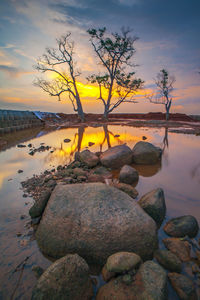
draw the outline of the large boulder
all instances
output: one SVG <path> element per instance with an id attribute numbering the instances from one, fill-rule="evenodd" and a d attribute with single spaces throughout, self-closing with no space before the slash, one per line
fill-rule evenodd
<path id="1" fill-rule="evenodd" d="M 111 254 L 122 251 L 134 252 L 139 255 L 144 259 L 152 257 L 154 251 L 157 247 L 157 234 L 156 225 L 152 218 L 148 216 L 135 200 L 123 192 L 113 187 L 100 183 L 87 183 L 85 184 L 57 185 L 48 202 L 36 234 L 37 241 L 39 246 L 44 253 L 50 256 L 58 258 L 63 256 L 68 253 L 77 253 L 84 258 L 90 263 L 95 263 L 103 265 Z"/>
<path id="2" fill-rule="evenodd" d="M 91 280 L 89 276 L 89 268 L 85 260 L 78 255 L 74 254 L 63 257 L 55 262 L 40 276 L 34 289 L 32 295 L 32 300 L 45 300 L 49 299 L 54 300 L 78 300 L 83 299 L 87 300 L 92 299 L 93 293 L 92 284 Z"/>
<path id="3" fill-rule="evenodd" d="M 125 165 L 121 168 L 119 176 L 119 181 L 122 183 L 128 184 L 132 184 L 138 181 L 139 179 L 139 175 L 136 169 L 135 169 L 128 165 Z"/>
<path id="4" fill-rule="evenodd" d="M 156 147 L 152 144 L 148 142 L 141 141 L 137 143 L 136 144 L 132 150 L 133 152 L 133 159 L 134 163 L 139 164 L 156 164 L 159 160 L 161 156 L 162 152 L 162 151 L 160 148 Z"/>
<path id="5" fill-rule="evenodd" d="M 159 227 L 160 227 L 164 219 L 166 212 L 166 206 L 165 202 L 164 191 L 160 188 L 154 190 L 149 192 L 142 197 L 138 202 L 141 207 L 152 217 Z"/>
<path id="6" fill-rule="evenodd" d="M 92 168 L 90 167 L 95 167 L 98 163 L 99 162 L 99 158 L 98 156 L 87 149 L 80 152 L 76 152 L 75 155 L 75 160 L 79 161 L 83 163 L 89 167 Z"/>
<path id="7" fill-rule="evenodd" d="M 171 236 L 176 237 L 183 237 L 188 235 L 188 236 L 192 238 L 196 236 L 198 232 L 199 228 L 196 218 L 190 215 L 186 215 L 186 216 L 177 217 L 170 220 L 166 223 L 163 229 L 164 229 L 165 233 Z"/>
<path id="8" fill-rule="evenodd" d="M 111 168 L 115 169 L 119 168 L 126 164 L 131 164 L 132 160 L 132 154 L 133 156 L 131 149 L 125 144 L 121 145 L 120 145 L 110 148 L 103 153 L 100 158 L 102 165 L 105 165 L 103 166 Z"/>
<path id="9" fill-rule="evenodd" d="M 120 300 L 167 300 L 167 277 L 166 273 L 163 268 L 156 263 L 152 261 L 148 261 L 141 265 L 141 266 L 135 277 L 131 277 L 130 275 L 119 276 L 113 279 L 99 289 L 96 300 L 115 300 L 113 299 Z M 129 276 L 129 282 L 127 282 L 127 277 Z"/>

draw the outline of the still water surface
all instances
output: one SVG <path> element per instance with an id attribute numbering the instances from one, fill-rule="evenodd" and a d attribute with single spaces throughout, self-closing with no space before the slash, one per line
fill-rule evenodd
<path id="1" fill-rule="evenodd" d="M 73 159 L 74 153 L 88 147 L 88 143 L 94 143 L 89 149 L 94 152 L 106 150 L 111 146 L 127 143 L 131 148 L 145 136 L 147 141 L 161 147 L 164 151 L 161 163 L 153 166 L 134 166 L 139 172 L 140 176 L 139 181 L 136 187 L 139 193 L 139 198 L 147 192 L 155 188 L 160 187 L 164 189 L 167 208 L 167 213 L 166 220 L 170 218 L 188 214 L 195 216 L 200 224 L 200 136 L 172 133 L 168 133 L 166 129 L 144 128 L 139 128 L 124 126 L 104 126 L 94 127 L 81 128 L 70 128 L 57 130 L 44 135 L 31 138 L 25 142 L 26 148 L 19 148 L 14 146 L 0 153 L 0 265 L 0 299 L 30 299 L 31 292 L 36 280 L 31 268 L 37 264 L 44 268 L 52 263 L 41 254 L 33 237 L 28 211 L 32 203 L 32 199 L 28 197 L 24 199 L 20 182 L 30 177 L 34 174 L 38 174 L 47 169 L 49 170 L 60 165 L 70 163 Z M 26 146 L 31 143 L 37 148 L 43 143 L 52 147 L 49 151 L 37 153 L 33 156 L 29 155 L 30 148 Z M 16 268 L 27 256 L 30 256 L 25 265 L 22 272 L 22 267 Z M 62 142 L 67 138 L 71 140 L 69 143 Z M 161 229 L 159 235 L 163 237 L 162 228 Z M 178 299 L 173 294 L 171 299 Z M 23 170 L 23 173 L 18 173 L 19 169 Z M 16 235 L 21 232 L 21 236 Z M 53 153 L 49 152 L 54 149 Z"/>

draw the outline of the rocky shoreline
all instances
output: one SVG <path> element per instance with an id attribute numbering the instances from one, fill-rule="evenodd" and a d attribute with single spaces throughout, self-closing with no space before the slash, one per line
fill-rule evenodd
<path id="1" fill-rule="evenodd" d="M 169 237 L 163 240 L 166 250 L 158 241 L 158 230 L 165 219 L 166 207 L 164 192 L 161 188 L 151 191 L 139 199 L 134 185 L 140 179 L 137 172 L 130 164 L 156 164 L 161 158 L 162 150 L 149 143 L 145 142 L 138 142 L 132 150 L 126 145 L 115 146 L 102 153 L 93 153 L 88 150 L 75 153 L 75 159 L 70 165 L 58 166 L 57 170 L 46 171 L 41 175 L 33 177 L 22 183 L 25 194 L 31 195 L 35 201 L 29 212 L 33 223 L 36 227 L 36 239 L 41 250 L 46 254 L 57 259 L 40 277 L 33 291 L 32 299 L 81 299 L 94 299 L 89 268 L 90 264 L 99 264 L 102 268 L 102 275 L 105 284 L 97 291 L 96 299 L 129 299 L 168 299 L 167 282 L 169 281 L 180 299 L 198 299 L 200 292 L 200 246 L 195 238 L 199 230 L 198 224 L 194 216 L 183 216 L 169 220 L 162 229 Z M 113 177 L 112 169 L 119 169 L 119 175 L 117 179 Z"/>

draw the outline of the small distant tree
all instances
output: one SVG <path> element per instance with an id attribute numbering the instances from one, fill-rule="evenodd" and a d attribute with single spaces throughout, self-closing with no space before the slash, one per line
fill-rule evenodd
<path id="1" fill-rule="evenodd" d="M 39 72 L 45 73 L 49 72 L 54 74 L 57 76 L 50 81 L 41 78 L 37 78 L 34 83 L 34 85 L 39 86 L 43 90 L 49 94 L 50 96 L 54 96 L 58 97 L 58 100 L 61 100 L 61 96 L 65 93 L 67 94 L 72 104 L 74 111 L 78 113 L 79 118 L 83 121 L 84 119 L 84 114 L 80 97 L 77 85 L 77 78 L 82 73 L 76 69 L 76 65 L 74 59 L 74 42 L 70 40 L 71 33 L 68 33 L 55 41 L 57 41 L 57 49 L 53 48 L 46 48 L 46 50 L 42 57 L 39 58 L 35 67 Z"/>
<path id="2" fill-rule="evenodd" d="M 130 36 L 130 29 L 122 29 L 120 35 L 119 33 L 107 34 L 105 26 L 104 28 L 96 29 L 93 28 L 88 30 L 90 36 L 90 40 L 94 50 L 101 64 L 105 70 L 105 73 L 101 74 L 94 74 L 87 78 L 92 83 L 96 83 L 99 87 L 99 98 L 102 102 L 104 106 L 104 118 L 108 119 L 108 114 L 111 112 L 121 104 L 126 102 L 135 103 L 134 96 L 136 91 L 142 87 L 144 81 L 135 78 L 135 72 L 132 70 L 134 66 L 132 59 L 135 52 L 134 43 L 139 38 Z M 105 95 L 107 96 L 103 96 L 103 90 Z"/>
<path id="3" fill-rule="evenodd" d="M 175 77 L 171 75 L 169 75 L 168 71 L 164 69 L 162 69 L 157 75 L 155 80 L 156 88 L 156 93 L 151 95 L 152 96 L 147 96 L 151 103 L 158 104 L 162 104 L 165 106 L 166 116 L 166 120 L 170 119 L 169 118 L 169 114 L 172 102 L 172 92 L 174 88 L 173 85 L 175 81 Z"/>

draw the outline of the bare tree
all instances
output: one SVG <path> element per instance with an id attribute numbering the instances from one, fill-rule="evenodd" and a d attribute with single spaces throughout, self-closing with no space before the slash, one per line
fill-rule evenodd
<path id="1" fill-rule="evenodd" d="M 81 74 L 79 70 L 76 69 L 76 65 L 74 61 L 74 42 L 70 40 L 71 33 L 67 33 L 67 34 L 56 40 L 57 44 L 57 49 L 53 48 L 46 48 L 46 50 L 42 57 L 39 58 L 35 67 L 39 71 L 43 73 L 51 72 L 55 74 L 56 78 L 50 81 L 44 79 L 38 78 L 36 80 L 33 84 L 41 88 L 51 96 L 56 96 L 61 101 L 61 95 L 67 93 L 70 100 L 72 104 L 74 111 L 78 113 L 78 115 L 83 122 L 84 118 L 84 114 L 77 85 L 77 77 Z"/>
<path id="2" fill-rule="evenodd" d="M 105 68 L 105 73 L 101 75 L 92 75 L 88 78 L 91 83 L 97 83 L 99 87 L 99 98 L 102 102 L 104 106 L 104 118 L 108 119 L 107 118 L 109 113 L 111 112 L 121 104 L 127 102 L 133 103 L 137 102 L 134 99 L 135 92 L 143 86 L 143 80 L 134 78 L 135 72 L 130 72 L 131 68 L 135 67 L 132 61 L 133 56 L 135 53 L 134 43 L 139 38 L 130 36 L 130 29 L 126 29 L 122 28 L 121 34 L 115 33 L 110 34 L 112 35 L 107 35 L 105 27 L 98 29 L 89 29 L 88 32 L 91 38 L 90 39 L 92 45 L 101 65 Z M 103 90 L 106 91 L 106 96 L 103 96 Z"/>
<path id="3" fill-rule="evenodd" d="M 174 88 L 173 85 L 175 81 L 175 77 L 171 75 L 169 75 L 168 71 L 164 69 L 162 69 L 157 75 L 156 79 L 155 80 L 156 88 L 156 92 L 151 95 L 146 95 L 146 96 L 150 101 L 151 103 L 158 104 L 162 104 L 165 106 L 166 116 L 166 120 L 170 119 L 169 118 L 169 114 L 172 102 L 172 95 L 171 95 Z"/>

